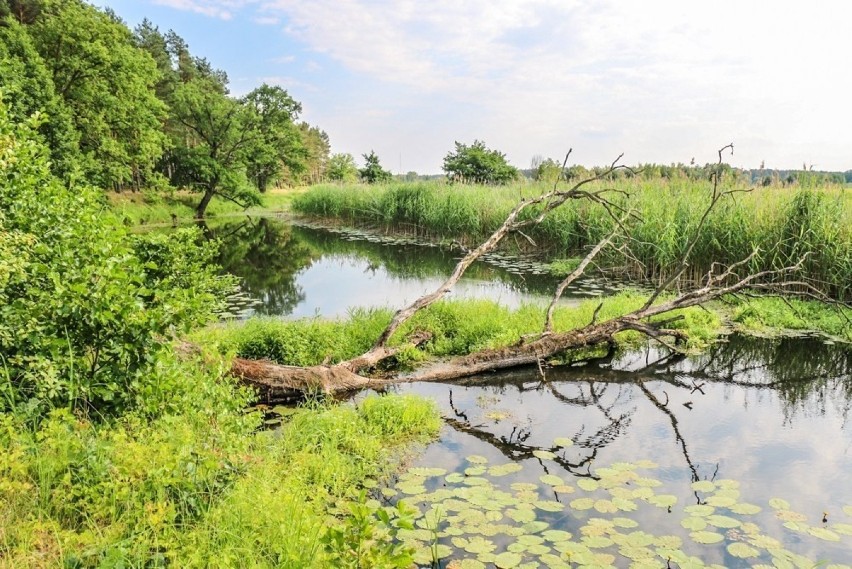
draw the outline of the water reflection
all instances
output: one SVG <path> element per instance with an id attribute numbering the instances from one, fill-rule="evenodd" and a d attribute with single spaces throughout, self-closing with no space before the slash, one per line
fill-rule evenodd
<path id="1" fill-rule="evenodd" d="M 850 544 L 804 540 L 782 526 L 766 505 L 771 498 L 783 497 L 818 526 L 824 511 L 839 521 L 842 506 L 852 504 L 852 486 L 847 483 L 852 467 L 852 434 L 847 426 L 852 392 L 852 348 L 825 344 L 817 339 L 750 339 L 735 337 L 698 357 L 671 357 L 653 348 L 612 356 L 577 367 L 546 370 L 544 381 L 537 369 L 480 377 L 451 385 L 414 384 L 399 389 L 431 396 L 438 401 L 450 427 L 439 442 L 430 446 L 417 464 L 464 470 L 466 455 L 484 455 L 494 465 L 509 459 L 525 466 L 513 480 L 537 483 L 542 474 L 570 475 L 575 478 L 597 478 L 596 469 L 616 463 L 651 459 L 660 466 L 655 472 L 668 493 L 678 496 L 679 504 L 701 504 L 706 496 L 690 488 L 693 481 L 729 479 L 738 480 L 743 500 L 765 505 L 758 522 L 784 535 L 787 546 L 817 558 L 852 559 Z M 670 527 L 671 519 L 646 519 L 655 532 L 682 532 L 684 528 Z M 557 437 L 569 437 L 575 444 L 565 449 L 553 443 Z M 543 460 L 536 454 L 543 451 L 555 454 L 553 459 Z"/>
<path id="2" fill-rule="evenodd" d="M 319 314 L 331 317 L 344 315 L 351 306 L 397 308 L 438 287 L 450 273 L 461 253 L 444 248 L 410 243 L 394 239 L 380 241 L 373 236 L 290 224 L 283 220 L 268 218 L 247 218 L 240 221 L 204 226 L 208 238 L 219 238 L 221 243 L 219 262 L 225 271 L 242 278 L 244 294 L 234 299 L 231 312 L 239 318 L 259 314 L 301 317 Z M 452 297 L 490 298 L 509 306 L 517 306 L 525 302 L 547 302 L 558 280 L 543 272 L 543 266 L 497 255 L 488 262 L 475 262 L 452 293 Z M 591 279 L 586 279 L 565 294 L 567 300 L 598 295 L 613 290 Z"/>

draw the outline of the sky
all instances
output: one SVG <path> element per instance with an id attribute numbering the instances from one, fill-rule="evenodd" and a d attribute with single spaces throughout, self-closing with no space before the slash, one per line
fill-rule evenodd
<path id="1" fill-rule="evenodd" d="M 328 132 L 333 152 L 351 153 L 361 165 L 363 154 L 375 150 L 384 167 L 394 172 L 440 173 L 443 159 L 457 141 L 468 145 L 479 139 L 520 168 L 528 168 L 534 156 L 561 160 L 571 148 L 570 164 L 607 165 L 623 152 L 623 164 L 715 162 L 718 149 L 733 141 L 735 154 L 724 159 L 733 166 L 787 169 L 852 170 L 852 50 L 848 38 L 852 4 L 849 0 L 789 1 L 721 0 L 698 2 L 679 0 L 616 1 L 540 0 L 97 0 L 95 5 L 111 8 L 132 28 L 146 17 L 163 31 L 172 29 L 187 41 L 191 51 L 228 73 L 232 95 L 244 95 L 264 82 L 281 86 L 303 105 L 302 119 Z"/>

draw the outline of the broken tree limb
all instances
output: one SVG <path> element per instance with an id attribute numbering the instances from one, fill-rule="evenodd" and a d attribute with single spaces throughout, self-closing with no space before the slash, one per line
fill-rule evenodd
<path id="1" fill-rule="evenodd" d="M 371 387 L 382 388 L 394 383 L 417 381 L 451 381 L 490 372 L 526 366 L 534 366 L 570 351 L 605 344 L 613 346 L 615 334 L 630 330 L 641 333 L 674 351 L 680 351 L 677 345 L 687 339 L 685 332 L 667 327 L 679 317 L 653 320 L 661 315 L 707 302 L 749 288 L 765 288 L 764 282 L 783 276 L 782 282 L 772 285 L 776 292 L 785 290 L 785 283 L 802 284 L 787 278 L 802 267 L 805 257 L 788 267 L 740 275 L 740 271 L 758 254 L 757 249 L 742 260 L 727 266 L 714 263 L 698 287 L 660 302 L 663 294 L 682 272 L 698 238 L 691 237 L 680 264 L 681 269 L 657 288 L 642 307 L 630 313 L 597 323 L 600 305 L 588 326 L 574 330 L 556 333 L 552 331 L 552 313 L 554 304 L 570 281 L 579 277 L 597 254 L 621 232 L 630 237 L 623 223 L 635 214 L 609 200 L 605 194 L 612 189 L 588 190 L 586 184 L 603 179 L 621 167 L 618 157 L 607 170 L 577 183 L 567 190 L 559 190 L 556 183 L 552 190 L 534 199 L 523 200 L 515 206 L 497 230 L 476 248 L 466 252 L 445 282 L 434 291 L 419 298 L 408 306 L 397 311 L 369 351 L 359 356 L 333 365 L 298 367 L 236 358 L 230 371 L 245 383 L 258 389 L 262 400 L 269 402 L 292 399 L 306 392 L 338 393 Z M 545 215 L 570 199 L 587 199 L 604 207 L 614 221 L 615 229 L 592 249 L 578 267 L 558 288 L 546 314 L 543 334 L 523 338 L 516 344 L 501 348 L 484 350 L 426 366 L 409 374 L 380 379 L 369 378 L 369 371 L 391 358 L 401 349 L 386 346 L 392 335 L 415 314 L 445 296 L 474 261 L 495 248 L 507 235 L 544 220 Z M 695 232 L 702 231 L 709 214 L 723 196 L 733 192 L 718 190 L 720 170 L 714 173 L 712 198 Z M 541 207 L 534 217 L 523 219 L 520 214 L 531 205 Z M 429 339 L 425 334 L 415 334 L 410 341 L 417 346 Z M 815 296 L 820 292 L 812 289 Z"/>

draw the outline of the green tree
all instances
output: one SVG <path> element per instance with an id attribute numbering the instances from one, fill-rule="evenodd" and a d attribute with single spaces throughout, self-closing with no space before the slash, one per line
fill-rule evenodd
<path id="1" fill-rule="evenodd" d="M 215 195 L 245 206 L 259 202 L 258 194 L 248 181 L 247 174 L 248 152 L 259 144 L 260 136 L 258 116 L 251 107 L 229 97 L 225 93 L 225 88 L 216 77 L 200 71 L 204 74 L 176 87 L 172 103 L 172 149 L 169 156 L 173 183 L 200 192 L 202 197 L 196 209 L 196 218 L 202 219 L 210 202 Z"/>
<path id="2" fill-rule="evenodd" d="M 504 184 L 515 180 L 519 174 L 516 168 L 508 164 L 503 153 L 488 149 L 482 141 L 476 140 L 469 146 L 455 141 L 455 150 L 446 155 L 443 162 L 443 169 L 449 178 L 456 180 L 481 184 Z"/>
<path id="3" fill-rule="evenodd" d="M 285 170 L 295 177 L 301 175 L 307 168 L 306 160 L 308 155 L 301 133 L 295 123 L 302 109 L 301 104 L 296 101 L 282 87 L 263 84 L 245 97 L 244 101 L 257 115 L 258 136 L 254 140 L 255 144 L 248 154 L 247 165 L 247 173 L 259 191 L 264 192 L 270 184 L 274 183 L 284 175 Z"/>
<path id="4" fill-rule="evenodd" d="M 43 2 L 40 13 L 27 28 L 37 50 L 50 71 L 55 90 L 71 111 L 75 127 L 80 137 L 80 149 L 84 158 L 83 167 L 98 185 L 117 188 L 132 183 L 139 186 L 162 154 L 166 138 L 161 128 L 167 106 L 156 97 L 154 89 L 159 77 L 156 64 L 146 52 L 137 48 L 130 30 L 110 12 L 102 11 L 79 0 L 53 0 Z"/>
<path id="5" fill-rule="evenodd" d="M 305 162 L 305 169 L 301 177 L 293 179 L 306 183 L 319 183 L 324 179 L 329 157 L 330 145 L 329 138 L 326 132 L 319 128 L 303 122 L 298 125 L 302 136 L 302 143 L 306 149 Z"/>
<path id="6" fill-rule="evenodd" d="M 378 183 L 388 181 L 392 179 L 392 175 L 390 171 L 385 170 L 381 167 L 379 159 L 373 150 L 368 154 L 364 154 L 365 164 L 364 168 L 360 169 L 359 172 L 363 180 L 369 183 Z"/>
<path id="7" fill-rule="evenodd" d="M 359 176 L 359 171 L 352 155 L 347 153 L 338 153 L 330 156 L 328 162 L 326 173 L 327 180 L 351 183 L 357 181 Z"/>
<path id="8" fill-rule="evenodd" d="M 541 161 L 534 167 L 533 176 L 535 180 L 551 184 L 559 180 L 563 173 L 563 169 L 561 164 L 552 158 L 548 158 Z"/>
<path id="9" fill-rule="evenodd" d="M 40 123 L 39 130 L 49 145 L 51 153 L 52 171 L 66 179 L 75 171 L 79 156 L 79 137 L 71 119 L 71 114 L 61 98 L 56 94 L 50 72 L 33 45 L 25 28 L 12 18 L 0 22 L 0 86 L 11 115 L 19 121 L 39 112 L 44 113 L 47 119 Z M 29 13 L 22 7 L 23 14 Z"/>

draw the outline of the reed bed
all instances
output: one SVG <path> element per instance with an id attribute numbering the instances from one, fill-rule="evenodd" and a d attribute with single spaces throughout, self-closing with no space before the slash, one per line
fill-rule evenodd
<path id="1" fill-rule="evenodd" d="M 748 257 L 756 247 L 759 251 L 748 268 L 753 271 L 781 268 L 795 263 L 803 254 L 808 254 L 801 276 L 837 298 L 852 299 L 852 189 L 836 186 L 816 187 L 736 187 L 746 191 L 725 197 L 712 212 L 694 248 L 689 267 L 682 279 L 685 283 L 696 282 L 714 262 L 729 264 Z M 393 183 L 381 186 L 347 185 L 325 185 L 315 187 L 294 199 L 293 208 L 298 213 L 360 225 L 368 225 L 387 232 L 407 232 L 435 239 L 456 240 L 469 245 L 480 241 L 497 228 L 517 201 L 548 191 L 549 187 L 534 184 L 494 187 L 421 183 Z M 631 279 L 660 283 L 673 273 L 710 200 L 712 187 L 709 181 L 632 178 L 605 183 L 626 193 L 609 196 L 620 206 L 634 210 L 639 218 L 631 223 L 630 261 L 612 253 L 602 264 Z M 603 208 L 586 200 L 573 200 L 551 213 L 542 223 L 526 233 L 536 243 L 536 249 L 552 258 L 577 256 L 612 230 L 613 222 Z M 520 237 L 510 242 L 523 250 L 532 245 Z M 592 188 L 604 188 L 603 181 Z"/>

